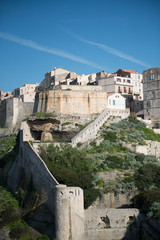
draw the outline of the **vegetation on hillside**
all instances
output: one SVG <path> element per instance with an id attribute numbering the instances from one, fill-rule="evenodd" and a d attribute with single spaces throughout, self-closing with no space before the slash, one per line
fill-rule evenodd
<path id="1" fill-rule="evenodd" d="M 6 153 L 12 149 L 13 149 L 16 144 L 16 135 L 11 135 L 13 136 L 9 136 L 1 137 L 0 140 L 0 158 L 1 158 L 6 155 Z"/>
<path id="2" fill-rule="evenodd" d="M 29 182 L 27 186 L 25 183 L 25 192 L 23 189 L 18 193 L 16 198 L 12 195 L 7 186 L 4 175 L 0 177 L 0 229 L 5 227 L 9 231 L 9 235 L 10 239 L 17 240 L 29 240 L 27 239 L 34 240 L 48 240 L 50 239 L 46 236 L 39 237 L 42 235 L 37 233 L 31 228 L 28 225 L 24 220 L 25 215 L 27 211 L 31 210 L 37 201 L 36 191 L 32 188 Z M 18 148 L 18 138 L 16 142 L 16 136 L 6 136 L 0 139 L 0 168 L 3 169 L 9 162 L 11 163 L 15 158 L 17 154 Z M 23 178 L 23 184 L 25 182 Z M 16 144 L 17 141 L 17 146 Z"/>
<path id="3" fill-rule="evenodd" d="M 71 186 L 78 186 L 84 189 L 85 199 L 85 207 L 88 207 L 97 197 L 99 188 L 105 192 L 103 193 L 112 192 L 116 194 L 125 193 L 135 194 L 133 201 L 133 205 L 141 209 L 146 212 L 151 212 L 155 205 L 154 202 L 160 203 L 159 194 L 160 188 L 158 173 L 160 176 L 160 164 L 154 156 L 146 156 L 143 154 L 136 153 L 122 146 L 122 141 L 127 143 L 136 144 L 145 144 L 145 140 L 149 140 L 160 141 L 160 135 L 155 133 L 150 129 L 146 128 L 145 124 L 134 118 L 128 118 L 115 123 L 108 127 L 104 125 L 101 129 L 101 142 L 98 146 L 95 140 L 88 147 L 80 151 L 68 145 L 63 145 L 60 147 L 55 147 L 52 145 L 44 146 L 40 148 L 40 154 L 42 158 L 47 164 L 50 170 L 59 182 Z M 124 177 L 115 182 L 105 182 L 97 176 L 98 172 L 112 171 L 114 170 L 125 171 Z M 146 171 L 148 167 L 150 170 Z"/>
<path id="4" fill-rule="evenodd" d="M 135 194 L 132 202 L 134 207 L 141 209 L 149 217 L 153 217 L 160 222 L 160 164 L 154 156 L 146 156 L 143 154 L 136 153 L 122 146 L 122 141 L 127 143 L 136 144 L 145 144 L 145 140 L 160 141 L 160 134 L 155 134 L 151 129 L 147 129 L 144 124 L 132 118 L 129 118 L 113 124 L 109 127 L 103 126 L 100 131 L 101 134 L 99 146 L 96 141 L 92 142 L 87 148 L 80 150 L 73 148 L 69 145 L 63 144 L 59 147 L 51 144 L 40 147 L 40 154 L 42 158 L 46 163 L 48 167 L 59 183 L 65 184 L 68 186 L 79 186 L 84 190 L 85 208 L 92 204 L 99 194 L 99 189 L 105 193 L 112 192 L 116 194 L 122 193 Z M 23 187 L 17 195 L 17 200 L 12 196 L 5 187 L 4 179 L 0 179 L 0 228 L 7 227 L 10 232 L 10 238 L 23 240 L 30 239 L 47 239 L 46 236 L 39 237 L 33 234 L 32 230 L 23 219 L 28 210 L 34 208 L 38 201 L 39 197 L 32 185 L 23 179 Z M 0 140 L 0 167 L 3 168 L 9 161 L 13 161 L 17 153 L 17 148 L 15 147 L 16 141 L 15 136 L 1 139 Z M 116 171 L 123 173 L 124 176 L 116 181 L 105 182 L 97 176 L 99 172 Z"/>
<path id="5" fill-rule="evenodd" d="M 42 118 L 55 118 L 58 116 L 56 114 L 52 113 L 38 112 L 37 111 L 34 115 L 37 117 Z"/>
<path id="6" fill-rule="evenodd" d="M 76 186 L 80 187 L 85 190 L 84 191 L 84 201 L 85 207 L 87 207 L 96 199 L 99 194 L 98 190 L 94 188 L 93 182 L 94 178 L 93 174 L 93 168 L 94 168 L 92 160 L 87 158 L 86 152 L 73 148 L 69 145 L 61 145 L 60 147 L 56 146 L 56 147 L 52 144 L 47 145 L 49 146 L 41 146 L 39 150 L 40 154 L 40 155 L 47 165 L 49 169 L 59 183 L 64 184 L 68 186 Z"/>

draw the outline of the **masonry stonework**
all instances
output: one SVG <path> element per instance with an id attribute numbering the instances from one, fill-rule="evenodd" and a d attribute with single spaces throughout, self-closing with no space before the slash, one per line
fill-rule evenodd
<path id="1" fill-rule="evenodd" d="M 38 108 L 34 111 L 41 112 L 52 112 L 66 114 L 72 114 L 70 115 L 79 114 L 84 115 L 97 114 L 101 113 L 107 106 L 107 93 L 98 90 L 98 91 L 89 90 L 88 91 L 86 87 L 86 91 L 80 90 L 72 90 L 68 89 L 56 90 L 52 90 L 44 92 L 39 92 L 36 97 L 36 101 L 39 104 L 35 103 L 36 107 Z"/>

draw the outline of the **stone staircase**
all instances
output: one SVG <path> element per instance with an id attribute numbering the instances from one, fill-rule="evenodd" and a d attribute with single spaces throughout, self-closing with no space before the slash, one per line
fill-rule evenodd
<path id="1" fill-rule="evenodd" d="M 121 119 L 127 118 L 130 114 L 130 110 L 128 109 L 123 110 L 119 109 L 112 109 L 106 108 L 94 121 L 87 126 L 75 136 L 71 139 L 71 143 L 74 148 L 77 144 L 78 143 L 84 143 L 90 140 L 94 140 L 95 139 L 98 132 L 101 127 L 107 120 L 110 116 L 121 117 Z"/>

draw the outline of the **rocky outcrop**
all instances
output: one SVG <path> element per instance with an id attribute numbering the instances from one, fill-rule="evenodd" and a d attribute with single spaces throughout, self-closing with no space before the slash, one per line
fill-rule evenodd
<path id="1" fill-rule="evenodd" d="M 54 130 L 58 130 L 59 128 L 60 121 L 56 119 L 50 118 L 29 118 L 27 122 L 30 127 L 32 131 L 48 132 L 53 132 Z"/>

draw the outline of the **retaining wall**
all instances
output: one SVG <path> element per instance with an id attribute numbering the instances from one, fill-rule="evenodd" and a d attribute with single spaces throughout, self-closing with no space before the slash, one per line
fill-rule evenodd
<path id="1" fill-rule="evenodd" d="M 106 121 L 110 116 L 119 116 L 123 119 L 128 117 L 130 115 L 130 111 L 129 109 L 121 110 L 118 109 L 116 110 L 109 109 L 107 108 L 91 123 L 80 132 L 74 137 L 71 140 L 72 146 L 75 147 L 79 142 L 82 143 L 86 142 L 95 138 L 100 128 Z"/>
<path id="2" fill-rule="evenodd" d="M 126 147 L 133 151 L 137 153 L 141 153 L 145 155 L 152 155 L 159 159 L 160 161 L 160 142 L 148 140 L 145 140 L 146 144 L 147 145 L 135 145 L 134 147 L 134 143 L 132 146 L 132 144 L 128 144 L 124 142 L 120 142 L 122 143 L 122 146 Z"/>
<path id="3" fill-rule="evenodd" d="M 83 240 L 84 224 L 84 211 L 83 190 L 77 187 L 68 187 L 64 185 L 60 185 L 54 177 L 50 172 L 44 162 L 40 157 L 34 150 L 30 144 L 26 139 L 29 137 L 21 129 L 20 133 L 19 152 L 8 173 L 8 180 L 7 178 L 8 185 L 14 193 L 18 190 L 18 186 L 21 182 L 24 176 L 29 180 L 32 181 L 34 187 L 39 194 L 41 198 L 41 204 L 46 206 L 49 210 L 53 217 L 51 222 L 52 230 L 50 236 L 51 240 L 56 234 L 56 240 L 70 240 L 68 239 Z M 77 230 L 80 225 L 79 231 Z"/>

